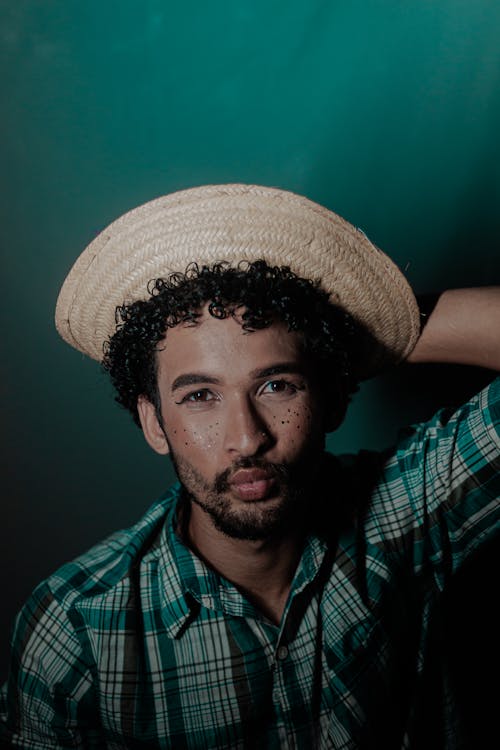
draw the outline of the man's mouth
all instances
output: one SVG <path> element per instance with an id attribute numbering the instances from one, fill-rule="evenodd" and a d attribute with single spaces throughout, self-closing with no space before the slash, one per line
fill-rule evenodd
<path id="1" fill-rule="evenodd" d="M 232 492 L 237 495 L 239 499 L 246 501 L 255 501 L 264 500 L 271 496 L 275 487 L 275 477 L 263 469 L 254 468 L 250 469 L 240 469 L 230 478 L 228 483 Z"/>

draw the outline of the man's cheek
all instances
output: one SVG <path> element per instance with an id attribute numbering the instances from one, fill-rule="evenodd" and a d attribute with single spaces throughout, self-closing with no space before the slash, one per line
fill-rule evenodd
<path id="1" fill-rule="evenodd" d="M 175 442 L 181 450 L 201 452 L 203 453 L 212 451 L 216 446 L 219 440 L 220 432 L 220 426 L 218 421 L 212 421 L 202 425 L 190 425 L 179 428 L 173 431 L 173 435 Z"/>

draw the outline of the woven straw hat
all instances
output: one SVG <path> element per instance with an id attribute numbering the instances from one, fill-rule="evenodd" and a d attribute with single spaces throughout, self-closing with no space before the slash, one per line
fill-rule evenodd
<path id="1" fill-rule="evenodd" d="M 368 340 L 358 374 L 361 378 L 370 376 L 388 364 L 402 359 L 410 353 L 419 335 L 419 312 L 411 288 L 393 262 L 370 242 L 362 232 L 331 211 L 299 195 L 273 188 L 237 184 L 204 186 L 181 191 L 156 199 L 130 211 L 112 223 L 96 237 L 78 258 L 62 286 L 56 306 L 56 328 L 70 345 L 97 360 L 102 360 L 104 344 L 116 330 L 115 307 L 149 297 L 148 282 L 184 270 L 190 262 L 210 265 L 219 261 L 229 261 L 232 266 L 243 260 L 263 259 L 273 265 L 288 266 L 299 276 L 319 280 L 334 302 L 347 310 L 367 333 Z"/>

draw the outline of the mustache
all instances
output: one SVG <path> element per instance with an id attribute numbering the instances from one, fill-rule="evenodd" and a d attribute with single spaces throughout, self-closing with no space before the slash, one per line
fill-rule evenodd
<path id="1" fill-rule="evenodd" d="M 278 483 L 290 481 L 291 473 L 290 467 L 286 464 L 269 462 L 262 459 L 254 458 L 248 458 L 237 461 L 216 477 L 214 484 L 215 491 L 219 493 L 225 492 L 229 489 L 230 477 L 237 471 L 241 469 L 259 469 L 264 471 L 271 479 L 275 479 Z"/>

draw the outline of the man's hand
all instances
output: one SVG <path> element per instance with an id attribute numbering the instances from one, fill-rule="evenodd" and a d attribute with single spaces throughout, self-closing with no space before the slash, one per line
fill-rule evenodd
<path id="1" fill-rule="evenodd" d="M 500 287 L 480 287 L 449 290 L 441 294 L 432 312 L 414 349 L 408 358 L 409 363 L 434 362 L 465 364 L 500 370 Z"/>

